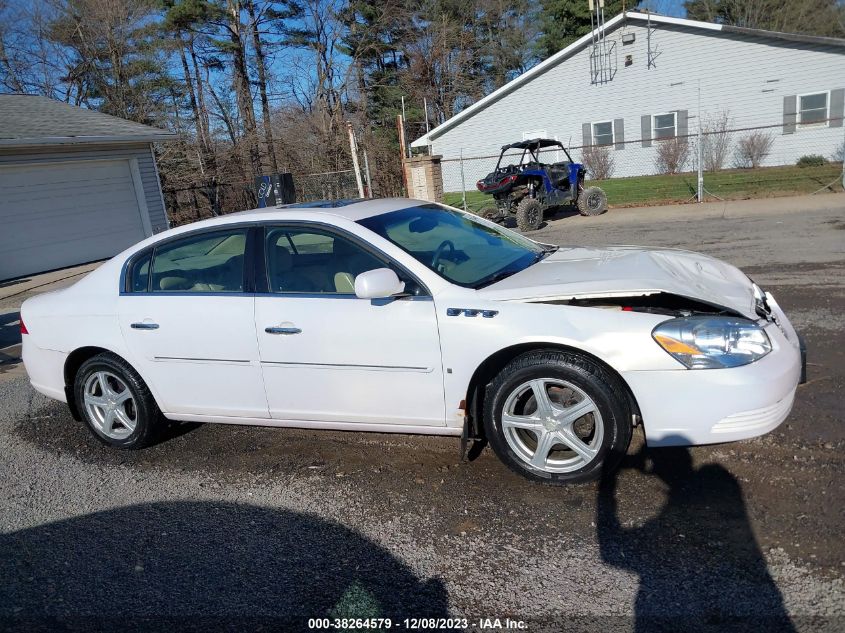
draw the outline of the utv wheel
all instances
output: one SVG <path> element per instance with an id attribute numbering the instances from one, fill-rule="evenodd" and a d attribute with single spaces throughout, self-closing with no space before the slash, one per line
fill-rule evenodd
<path id="1" fill-rule="evenodd" d="M 149 389 L 134 369 L 120 357 L 110 353 L 103 353 L 91 358 L 80 367 L 74 382 L 74 394 L 86 425 L 96 438 L 109 446 L 126 449 L 141 449 L 153 443 L 160 426 L 161 413 Z"/>
<path id="2" fill-rule="evenodd" d="M 578 197 L 577 206 L 580 214 L 586 216 L 596 216 L 604 213 L 608 210 L 606 193 L 600 187 L 590 187 L 583 190 Z"/>
<path id="3" fill-rule="evenodd" d="M 497 207 L 483 207 L 478 213 L 479 216 L 490 221 L 495 222 L 499 219 L 500 213 Z"/>
<path id="4" fill-rule="evenodd" d="M 531 198 L 525 198 L 519 203 L 516 213 L 516 220 L 518 229 L 524 232 L 538 229 L 542 221 L 544 207 L 538 200 Z"/>
<path id="5" fill-rule="evenodd" d="M 626 452 L 632 436 L 632 421 L 627 400 L 617 378 L 588 358 L 577 354 L 554 351 L 534 351 L 520 356 L 507 365 L 488 387 L 484 405 L 484 422 L 486 435 L 495 453 L 508 467 L 529 479 L 555 485 L 591 481 L 614 469 Z"/>

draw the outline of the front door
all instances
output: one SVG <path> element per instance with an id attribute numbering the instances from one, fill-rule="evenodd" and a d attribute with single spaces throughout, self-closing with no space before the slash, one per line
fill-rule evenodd
<path id="1" fill-rule="evenodd" d="M 392 300 L 364 300 L 354 296 L 355 275 L 391 264 L 353 241 L 323 228 L 307 228 L 299 226 L 267 228 L 265 246 L 269 294 L 256 296 L 255 320 L 270 415 L 277 419 L 428 426 L 445 426 L 445 412 L 439 336 L 433 300 L 425 295 Z"/>
<path id="2" fill-rule="evenodd" d="M 200 233 L 164 243 L 134 259 L 127 270 L 127 285 L 120 296 L 119 315 L 121 331 L 140 372 L 152 385 L 166 413 L 236 417 L 269 418 L 254 326 L 254 295 L 246 291 L 245 257 L 248 228 L 234 228 Z"/>

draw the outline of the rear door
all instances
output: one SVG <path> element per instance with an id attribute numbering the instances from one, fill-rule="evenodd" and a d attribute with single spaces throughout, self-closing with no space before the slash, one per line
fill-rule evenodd
<path id="1" fill-rule="evenodd" d="M 153 383 L 163 409 L 169 413 L 232 417 L 269 418 L 262 380 L 254 322 L 254 295 L 250 286 L 250 266 L 244 266 L 251 256 L 249 228 L 236 227 L 203 232 L 168 241 L 136 257 L 127 268 L 127 284 L 119 299 L 119 316 L 122 333 L 143 376 Z"/>

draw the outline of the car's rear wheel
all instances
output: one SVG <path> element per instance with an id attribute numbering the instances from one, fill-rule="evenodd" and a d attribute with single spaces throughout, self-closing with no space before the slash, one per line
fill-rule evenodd
<path id="1" fill-rule="evenodd" d="M 580 214 L 586 216 L 593 216 L 605 213 L 608 209 L 606 193 L 600 187 L 589 187 L 580 192 L 577 202 L 577 206 Z"/>
<path id="2" fill-rule="evenodd" d="M 504 368 L 489 386 L 485 397 L 484 420 L 486 435 L 493 449 L 501 460 L 513 470 L 530 479 L 557 485 L 590 481 L 615 468 L 627 450 L 632 434 L 632 422 L 628 403 L 618 379 L 590 358 L 578 354 L 549 350 L 528 352 L 515 359 Z"/>
<path id="3" fill-rule="evenodd" d="M 538 200 L 531 198 L 524 198 L 518 205 L 516 213 L 516 218 L 517 226 L 520 231 L 530 231 L 538 229 L 543 219 L 544 206 Z"/>
<path id="4" fill-rule="evenodd" d="M 161 425 L 161 413 L 147 386 L 134 369 L 120 357 L 110 353 L 101 353 L 84 362 L 75 376 L 74 395 L 86 425 L 96 438 L 110 446 L 127 449 L 143 448 L 153 443 Z"/>

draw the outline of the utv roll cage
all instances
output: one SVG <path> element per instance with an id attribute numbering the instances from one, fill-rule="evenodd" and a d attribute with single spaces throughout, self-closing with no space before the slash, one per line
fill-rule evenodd
<path id="1" fill-rule="evenodd" d="M 559 141 L 551 139 L 536 138 L 504 145 L 502 146 L 498 160 L 494 171 L 498 171 L 506 152 L 511 149 L 522 149 L 519 164 L 525 163 L 526 154 L 532 159 L 528 162 L 540 163 L 539 151 L 549 147 L 555 147 L 563 151 L 566 156 L 568 162 L 573 163 L 572 159 L 565 146 Z"/>

